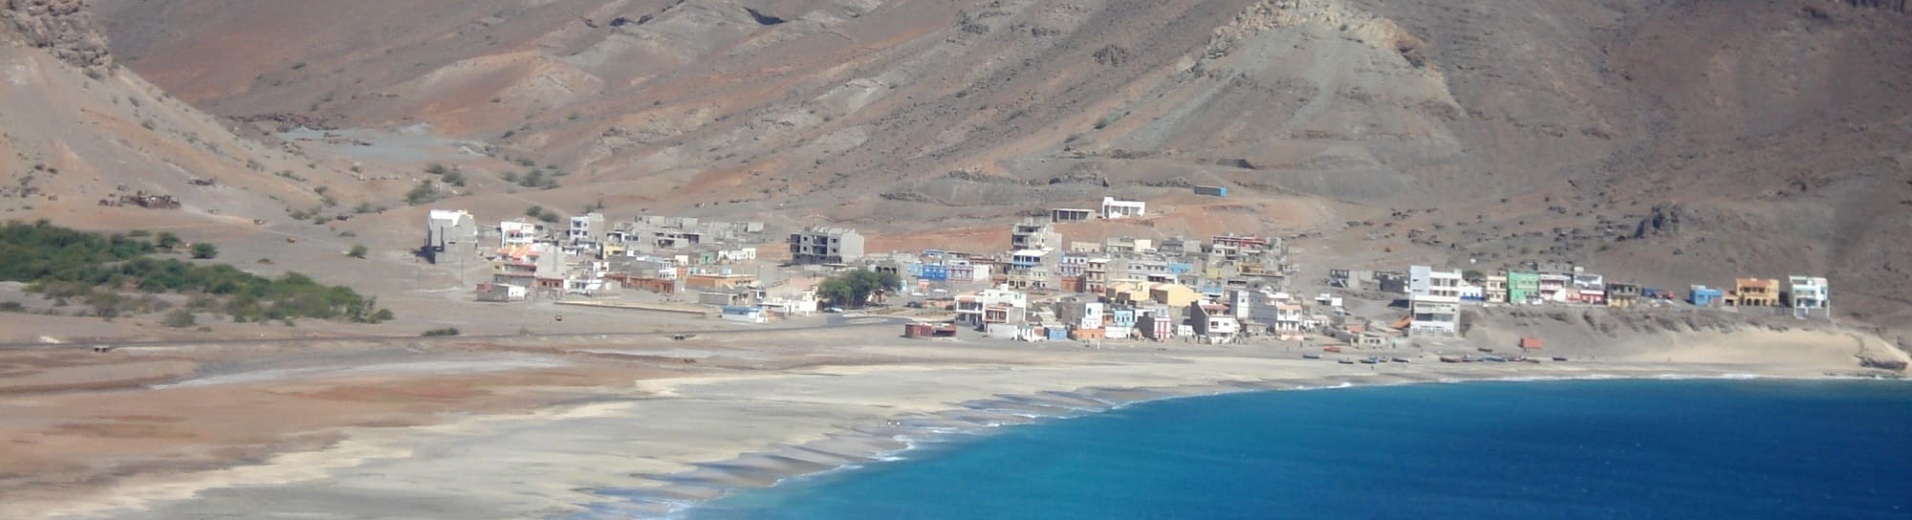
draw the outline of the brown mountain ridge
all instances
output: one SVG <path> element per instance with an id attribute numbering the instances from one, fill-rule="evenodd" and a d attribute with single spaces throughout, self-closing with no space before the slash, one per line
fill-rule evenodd
<path id="1" fill-rule="evenodd" d="M 1848 311 L 1879 324 L 1907 315 L 1906 237 L 1912 219 L 1912 16 L 1901 1 L 1499 0 L 1077 0 L 1073 1 L 675 0 L 503 1 L 96 0 L 114 54 L 160 88 L 268 143 L 274 129 L 232 121 L 314 121 L 335 129 L 420 129 L 487 154 L 469 167 L 501 174 L 516 160 L 570 171 L 559 190 L 520 193 L 494 186 L 470 190 L 457 205 L 512 212 L 531 200 L 562 208 L 603 201 L 611 210 L 760 215 L 787 224 L 830 220 L 903 233 L 997 226 L 1017 214 L 1052 206 L 1088 204 L 1106 194 L 1150 199 L 1169 213 L 1134 233 L 1169 233 L 1255 226 L 1279 232 L 1323 231 L 1329 238 L 1316 265 L 1388 250 L 1390 262 L 1564 258 L 1651 284 L 1726 283 L 1738 275 L 1829 274 Z M 391 202 L 408 184 L 354 185 L 365 197 Z M 1230 185 L 1228 201 L 1188 196 L 1190 183 Z M 366 169 L 408 171 L 417 164 L 366 160 Z"/>

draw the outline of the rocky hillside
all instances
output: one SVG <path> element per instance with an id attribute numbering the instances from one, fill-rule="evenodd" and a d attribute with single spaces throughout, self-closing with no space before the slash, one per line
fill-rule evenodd
<path id="1" fill-rule="evenodd" d="M 6 0 L 0 7 L 0 22 L 27 44 L 45 50 L 72 66 L 91 70 L 111 66 L 112 62 L 105 35 L 97 26 L 86 0 Z"/>
<path id="2" fill-rule="evenodd" d="M 1525 258 L 1570 259 L 1647 283 L 1726 283 L 1739 274 L 1829 273 L 1853 311 L 1879 321 L 1912 308 L 1903 237 L 1912 226 L 1912 14 L 1897 0 L 1775 0 L 1757 3 L 1670 0 L 652 0 L 506 1 L 100 0 L 100 14 L 130 66 L 201 109 L 232 118 L 306 116 L 340 128 L 425 124 L 442 136 L 488 143 L 492 154 L 576 172 L 540 199 L 571 206 L 599 200 L 613 207 L 831 220 L 904 230 L 995 225 L 1020 212 L 1120 195 L 1150 199 L 1172 215 L 1131 233 L 1199 229 L 1210 220 L 1348 237 L 1332 254 L 1386 251 L 1395 257 L 1501 262 Z M 1185 193 L 1189 184 L 1228 184 L 1231 200 L 1198 199 Z M 478 193 L 464 204 L 522 204 L 523 195 Z"/>
<path id="3" fill-rule="evenodd" d="M 86 1 L 80 0 L 0 0 L 0 130 L 0 219 L 52 218 L 65 225 L 92 228 L 144 227 L 262 229 L 253 221 L 284 222 L 287 207 L 321 206 L 327 198 L 320 186 L 335 184 L 330 199 L 348 201 L 370 189 L 344 179 L 343 167 L 306 156 L 295 147 L 266 145 L 237 135 L 229 122 L 208 115 L 162 91 L 127 68 L 119 66 Z M 179 210 L 148 210 L 135 207 L 103 207 L 99 202 L 141 192 L 173 196 L 183 204 Z"/>

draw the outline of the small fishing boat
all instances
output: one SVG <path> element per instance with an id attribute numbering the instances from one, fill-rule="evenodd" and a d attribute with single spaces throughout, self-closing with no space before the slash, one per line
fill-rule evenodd
<path id="1" fill-rule="evenodd" d="M 1322 356 L 1318 354 L 1304 354 L 1301 356 L 1305 359 L 1317 360 L 1322 358 Z"/>
<path id="2" fill-rule="evenodd" d="M 1328 346 L 1323 348 L 1323 351 L 1333 353 L 1339 353 L 1343 351 L 1342 347 L 1336 346 Z"/>
<path id="3" fill-rule="evenodd" d="M 1341 359 L 1337 362 L 1341 364 L 1351 365 L 1355 364 L 1355 361 L 1347 359 Z"/>
<path id="4" fill-rule="evenodd" d="M 1378 360 L 1374 358 L 1367 358 L 1359 361 L 1360 363 L 1373 365 L 1378 363 Z"/>
<path id="5" fill-rule="evenodd" d="M 1411 361 L 1407 358 L 1401 357 L 1393 357 L 1390 361 L 1397 363 L 1408 363 Z"/>
<path id="6" fill-rule="evenodd" d="M 1563 356 L 1557 356 L 1552 358 L 1553 361 L 1559 362 L 1563 362 L 1568 361 L 1568 358 Z"/>

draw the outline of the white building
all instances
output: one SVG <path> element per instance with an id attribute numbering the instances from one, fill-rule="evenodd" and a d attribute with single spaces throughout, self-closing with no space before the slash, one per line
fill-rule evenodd
<path id="1" fill-rule="evenodd" d="M 985 322 L 985 309 L 998 306 L 1027 309 L 1027 297 L 1023 292 L 1003 289 L 988 289 L 972 294 L 965 294 L 957 297 L 955 303 L 957 316 L 955 322 L 959 325 L 974 327 L 982 327 Z"/>
<path id="2" fill-rule="evenodd" d="M 1409 333 L 1416 336 L 1459 336 L 1459 304 L 1461 300 L 1461 288 L 1464 282 L 1460 271 L 1435 271 L 1426 266 L 1412 266 L 1410 270 L 1409 289 L 1411 315 Z"/>
<path id="3" fill-rule="evenodd" d="M 1232 343 L 1241 331 L 1240 321 L 1229 312 L 1226 305 L 1198 302 L 1189 305 L 1189 324 L 1193 329 L 1193 333 L 1209 343 Z"/>
<path id="4" fill-rule="evenodd" d="M 1796 316 L 1804 317 L 1808 312 L 1821 311 L 1829 311 L 1830 305 L 1828 279 L 1821 277 L 1795 276 L 1788 277 L 1789 284 L 1787 295 L 1790 306 L 1795 309 Z"/>
<path id="5" fill-rule="evenodd" d="M 1409 275 L 1408 296 L 1426 295 L 1444 299 L 1451 298 L 1457 302 L 1462 298 L 1462 288 L 1466 284 L 1462 272 L 1458 270 L 1438 271 L 1428 266 L 1415 265 L 1410 267 Z"/>
<path id="6" fill-rule="evenodd" d="M 1144 216 L 1146 212 L 1146 203 L 1139 201 L 1128 201 L 1116 199 L 1112 197 L 1105 197 L 1101 206 L 1103 218 L 1108 219 L 1118 219 Z"/>
<path id="7" fill-rule="evenodd" d="M 1312 328 L 1311 324 L 1312 320 L 1307 316 L 1304 307 L 1297 303 L 1284 303 L 1276 306 L 1275 320 L 1272 324 L 1272 328 L 1275 334 L 1282 339 L 1294 339 L 1302 337 L 1305 331 Z"/>
<path id="8" fill-rule="evenodd" d="M 520 220 L 500 222 L 499 228 L 501 235 L 500 247 L 508 247 L 532 244 L 541 234 L 542 226 L 536 223 Z"/>
<path id="9" fill-rule="evenodd" d="M 566 237 L 570 243 L 594 246 L 601 244 L 604 240 L 608 229 L 605 222 L 605 217 L 599 213 L 587 213 L 589 214 L 570 217 L 570 226 L 567 230 Z"/>

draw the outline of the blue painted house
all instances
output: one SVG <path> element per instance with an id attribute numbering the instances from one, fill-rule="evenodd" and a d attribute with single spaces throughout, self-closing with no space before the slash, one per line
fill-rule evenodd
<path id="1" fill-rule="evenodd" d="M 1697 306 L 1711 306 L 1717 303 L 1722 299 L 1724 294 L 1721 289 L 1710 288 L 1703 285 L 1695 285 L 1691 286 L 1690 299 L 1690 303 Z"/>
<path id="2" fill-rule="evenodd" d="M 948 266 L 939 264 L 925 264 L 921 266 L 918 277 L 925 280 L 942 282 L 949 279 Z"/>

